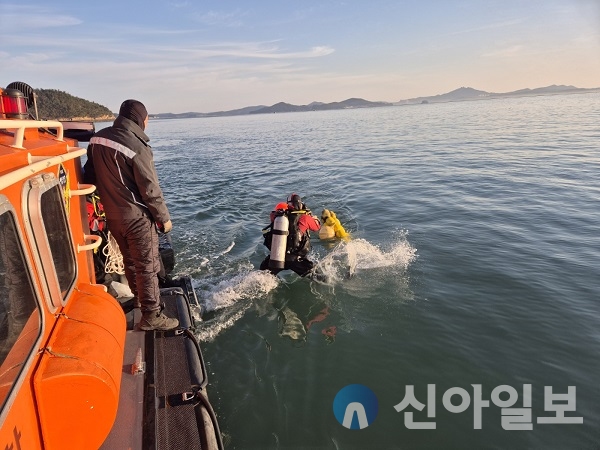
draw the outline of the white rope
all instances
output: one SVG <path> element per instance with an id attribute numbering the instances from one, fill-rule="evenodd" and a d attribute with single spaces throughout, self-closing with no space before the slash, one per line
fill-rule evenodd
<path id="1" fill-rule="evenodd" d="M 108 230 L 107 237 L 107 245 L 103 248 L 103 253 L 106 257 L 105 270 L 106 273 L 116 273 L 120 275 L 124 275 L 124 268 L 123 257 L 121 253 L 118 245 L 112 234 Z"/>

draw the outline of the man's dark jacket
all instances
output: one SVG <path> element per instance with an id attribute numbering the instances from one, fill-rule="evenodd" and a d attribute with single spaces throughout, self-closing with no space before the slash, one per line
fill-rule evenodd
<path id="1" fill-rule="evenodd" d="M 154 165 L 152 149 L 148 144 L 149 138 L 135 122 L 119 115 L 112 126 L 100 130 L 91 138 L 87 153 L 87 161 L 84 167 L 84 182 L 97 185 L 101 200 L 108 218 L 133 219 L 146 215 L 152 220 L 161 224 L 167 222 L 170 218 Z"/>

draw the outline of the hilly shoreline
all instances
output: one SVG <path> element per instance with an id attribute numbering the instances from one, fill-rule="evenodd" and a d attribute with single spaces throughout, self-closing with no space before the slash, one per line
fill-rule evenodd
<path id="1" fill-rule="evenodd" d="M 545 87 L 532 89 L 527 88 L 504 93 L 498 93 L 483 91 L 467 87 L 462 87 L 448 93 L 425 97 L 420 97 L 403 100 L 394 103 L 394 105 L 437 103 L 461 101 L 470 101 L 479 100 L 533 96 L 555 95 L 594 92 L 600 92 L 600 88 L 593 88 L 589 89 L 566 85 L 553 85 Z"/>
<path id="2" fill-rule="evenodd" d="M 391 102 L 373 102 L 358 98 L 352 98 L 339 102 L 328 103 L 314 102 L 307 105 L 295 105 L 282 102 L 269 106 L 252 106 L 234 110 L 205 113 L 194 112 L 180 113 L 169 113 L 153 114 L 150 118 L 161 119 L 192 118 L 211 117 L 257 114 L 264 114 L 329 110 L 367 108 L 389 106 L 397 106 L 421 104 L 484 100 L 517 97 L 553 95 L 562 95 L 595 92 L 600 92 L 600 88 L 578 88 L 574 86 L 562 85 L 553 85 L 545 87 L 530 89 L 524 89 L 503 93 L 498 93 L 483 91 L 468 87 L 462 87 L 448 93 L 424 97 L 419 97 Z"/>
<path id="3" fill-rule="evenodd" d="M 462 87 L 447 93 L 431 96 L 406 99 L 394 102 L 370 101 L 359 98 L 350 98 L 344 101 L 327 103 L 315 102 L 305 105 L 296 105 L 280 102 L 270 106 L 261 105 L 251 106 L 233 110 L 204 113 L 197 112 L 149 114 L 151 119 L 170 119 L 216 117 L 229 116 L 263 114 L 350 109 L 382 107 L 437 103 L 486 100 L 516 97 L 577 94 L 581 93 L 600 92 L 600 88 L 580 88 L 564 85 L 553 85 L 545 87 L 532 89 L 524 89 L 503 93 L 488 92 L 468 87 Z M 36 89 L 41 118 L 68 121 L 86 121 L 90 122 L 114 120 L 117 114 L 110 111 L 107 107 L 72 95 L 58 90 L 48 89 Z"/>

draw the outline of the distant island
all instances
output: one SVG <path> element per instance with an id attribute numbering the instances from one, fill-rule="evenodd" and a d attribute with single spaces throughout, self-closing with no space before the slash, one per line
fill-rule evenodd
<path id="1" fill-rule="evenodd" d="M 283 102 L 277 103 L 271 106 L 259 105 L 234 110 L 205 113 L 194 112 L 150 114 L 151 119 L 160 119 L 198 118 L 228 116 L 334 110 L 397 106 L 451 102 L 484 100 L 517 97 L 600 92 L 600 88 L 588 89 L 562 85 L 553 85 L 534 89 L 524 89 L 503 93 L 495 93 L 483 91 L 467 87 L 462 87 L 447 93 L 433 96 L 412 98 L 393 102 L 369 101 L 359 98 L 352 98 L 339 102 L 326 103 L 318 102 L 313 102 L 307 105 L 295 105 Z M 117 114 L 110 111 L 110 109 L 97 103 L 80 98 L 59 90 L 51 89 L 35 89 L 40 119 L 44 119 L 68 121 L 112 121 Z"/>
<path id="2" fill-rule="evenodd" d="M 592 92 L 600 92 L 600 88 L 587 89 L 564 85 L 552 85 L 550 86 L 533 89 L 524 89 L 503 93 L 495 93 L 478 90 L 468 87 L 462 87 L 448 93 L 426 97 L 420 97 L 403 100 L 393 103 L 395 105 L 426 104 L 435 103 L 482 100 L 515 97 L 555 95 L 564 94 L 572 94 Z"/>
<path id="3" fill-rule="evenodd" d="M 585 93 L 594 92 L 600 92 L 600 88 L 578 88 L 573 86 L 559 85 L 553 85 L 545 87 L 532 89 L 524 89 L 503 93 L 495 93 L 478 90 L 468 87 L 462 87 L 448 93 L 426 97 L 420 97 L 402 100 L 395 102 L 373 102 L 358 98 L 353 98 L 338 102 L 329 103 L 313 102 L 307 105 L 295 105 L 281 102 L 271 106 L 252 106 L 234 110 L 207 113 L 191 112 L 177 114 L 173 113 L 152 114 L 152 118 L 168 119 L 213 117 L 241 115 L 314 111 L 366 108 L 389 106 L 398 106 L 409 105 L 481 100 L 501 98 Z"/>
<path id="4" fill-rule="evenodd" d="M 173 118 L 186 118 L 211 117 L 257 114 L 283 113 L 292 112 L 316 111 L 346 109 L 367 108 L 386 106 L 391 106 L 393 103 L 383 102 L 373 102 L 357 98 L 352 98 L 341 102 L 325 103 L 317 102 L 313 102 L 307 105 L 296 105 L 280 102 L 271 106 L 254 106 L 236 110 L 205 113 L 191 112 L 178 114 L 168 113 L 154 115 L 151 117 L 164 119 Z"/>
<path id="5" fill-rule="evenodd" d="M 48 120 L 77 121 L 105 121 L 112 120 L 116 117 L 107 107 L 72 95 L 62 91 L 53 89 L 33 89 L 37 97 L 36 101 L 38 109 L 38 114 L 40 119 Z"/>

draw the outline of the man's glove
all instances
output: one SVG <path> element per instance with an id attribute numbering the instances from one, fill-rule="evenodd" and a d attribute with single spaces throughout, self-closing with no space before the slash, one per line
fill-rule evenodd
<path id="1" fill-rule="evenodd" d="M 172 224 L 171 220 L 169 220 L 163 224 L 158 222 L 156 223 L 159 230 L 160 231 L 163 233 L 169 233 L 172 229 Z"/>

